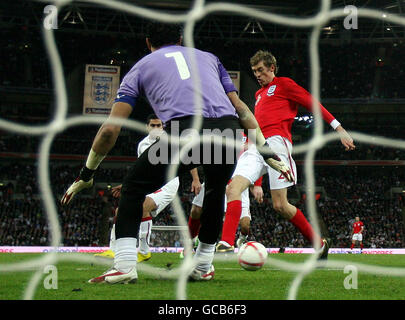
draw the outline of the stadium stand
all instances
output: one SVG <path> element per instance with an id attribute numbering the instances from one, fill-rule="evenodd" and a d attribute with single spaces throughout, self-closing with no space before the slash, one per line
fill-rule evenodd
<path id="1" fill-rule="evenodd" d="M 372 177 L 365 174 L 370 168 L 347 167 L 343 168 L 330 167 L 326 168 L 318 167 L 316 175 L 317 186 L 323 190 L 318 205 L 323 233 L 330 237 L 335 247 L 347 247 L 350 243 L 351 223 L 356 215 L 360 216 L 365 225 L 365 247 L 388 248 L 404 247 L 404 220 L 405 202 L 402 195 L 390 194 L 390 188 L 401 186 L 401 181 L 405 181 L 405 174 L 398 174 L 393 168 L 378 169 Z M 36 168 L 32 165 L 10 165 L 1 167 L 0 175 L 4 181 L 10 181 L 2 187 L 0 193 L 0 244 L 5 245 L 44 245 L 48 243 L 48 229 L 45 215 L 36 184 Z M 57 206 L 63 234 L 63 244 L 67 246 L 88 246 L 107 245 L 105 237 L 100 230 L 107 224 L 111 227 L 113 215 L 110 209 L 107 220 L 103 220 L 103 212 L 107 198 L 112 208 L 117 202 L 107 195 L 107 190 L 97 189 L 92 192 L 78 196 L 69 208 Z M 269 247 L 311 247 L 310 243 L 306 242 L 294 227 L 276 214 L 271 205 L 271 198 L 266 196 L 262 205 L 251 199 L 252 226 L 251 231 L 251 238 Z M 70 166 L 52 163 L 51 170 L 55 195 L 61 195 L 72 179 L 71 172 L 78 172 Z M 180 246 L 179 234 L 174 232 L 155 232 L 151 241 L 153 246 Z M 101 169 L 98 173 L 99 180 L 109 184 L 119 182 L 125 173 L 125 169 Z M 193 196 L 190 192 L 190 178 L 183 177 L 180 197 L 185 213 L 189 212 Z M 169 206 L 155 221 L 154 225 L 176 225 L 176 221 Z M 305 212 L 305 203 L 302 192 L 297 192 L 296 205 Z M 265 181 L 262 188 L 268 193 L 268 187 Z M 295 189 L 301 188 L 303 182 L 300 176 L 301 181 Z"/>
<path id="2" fill-rule="evenodd" d="M 316 153 L 316 160 L 336 160 L 335 165 L 326 167 L 319 165 L 315 167 L 317 188 L 322 190 L 318 205 L 323 233 L 332 239 L 332 246 L 341 247 L 350 246 L 350 222 L 358 214 L 365 225 L 364 247 L 405 247 L 404 227 L 405 215 L 405 202 L 404 150 L 375 146 L 370 140 L 370 144 L 357 144 L 356 152 L 344 153 L 338 142 L 330 143 Z M 405 44 L 396 37 L 384 38 L 375 30 L 375 39 L 368 33 L 366 41 L 343 41 L 339 35 L 322 35 L 319 49 L 321 68 L 321 101 L 351 131 L 399 139 L 403 139 L 403 126 L 405 122 L 404 57 Z M 25 15 L 25 19 L 3 19 L 5 27 L 0 30 L 0 58 L 4 63 L 0 64 L 0 110 L 3 118 L 14 122 L 35 125 L 47 123 L 51 118 L 54 105 L 52 75 L 39 30 L 28 23 L 36 20 L 30 15 L 33 10 L 23 10 L 16 1 L 5 14 Z M 18 135 L 0 130 L 0 245 L 49 245 L 47 221 L 39 193 L 36 160 L 40 140 L 36 137 Z M 70 207 L 58 209 L 63 235 L 63 245 L 83 245 L 87 246 L 106 245 L 105 230 L 112 222 L 112 214 L 106 218 L 106 205 L 114 207 L 114 201 L 106 195 L 105 185 L 120 183 L 135 154 L 136 145 L 143 135 L 124 129 L 110 155 L 128 158 L 110 161 L 97 172 L 98 186 L 77 197 Z M 196 48 L 215 52 L 228 70 L 240 70 L 246 83 L 253 81 L 248 59 L 259 49 L 271 50 L 279 60 L 279 75 L 291 77 L 304 87 L 310 89 L 310 73 L 307 42 L 300 33 L 290 39 L 291 33 L 301 31 L 283 29 L 270 41 L 241 34 L 224 40 L 225 29 L 215 35 L 215 24 L 197 25 Z M 68 86 L 75 82 L 81 83 L 85 64 L 119 65 L 123 76 L 136 61 L 148 53 L 143 41 L 122 41 L 139 39 L 127 32 L 125 39 L 117 36 L 118 30 L 109 30 L 104 26 L 95 32 L 77 32 L 65 23 L 64 32 L 57 33 L 57 43 L 67 81 L 71 116 L 81 113 L 72 97 L 73 89 Z M 79 126 L 58 134 L 52 144 L 50 169 L 52 190 L 57 198 L 64 192 L 80 168 L 98 127 L 94 126 Z M 271 205 L 271 199 L 267 197 L 261 206 L 252 200 L 252 238 L 269 247 L 311 247 L 291 226 L 276 215 Z M 294 143 L 306 142 L 312 136 L 313 122 L 296 120 L 294 131 Z M 171 232 L 153 232 L 152 246 L 179 246 L 179 235 Z M 302 187 L 306 177 L 300 169 L 299 185 L 292 191 L 295 203 L 305 212 L 305 201 Z M 190 181 L 185 177 L 179 194 L 185 211 L 189 213 L 192 197 L 189 188 Z M 177 225 L 168 207 L 155 221 L 153 225 Z M 360 164 L 352 165 L 349 161 L 391 161 L 367 167 Z M 143 121 L 151 109 L 140 107 L 134 118 Z M 252 86 L 246 91 L 241 89 L 241 95 L 250 96 L 250 102 L 256 87 Z M 302 164 L 304 154 L 296 154 L 294 158 Z M 140 28 L 140 36 L 144 27 L 134 22 L 133 29 Z M 265 182 L 263 188 L 269 190 Z"/>

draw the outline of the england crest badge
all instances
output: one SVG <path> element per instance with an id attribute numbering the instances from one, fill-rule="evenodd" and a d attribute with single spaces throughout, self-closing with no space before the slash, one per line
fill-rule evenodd
<path id="1" fill-rule="evenodd" d="M 100 105 L 103 105 L 109 102 L 112 92 L 112 77 L 100 76 L 93 76 L 92 79 L 92 93 L 91 95 L 94 102 Z"/>
<path id="2" fill-rule="evenodd" d="M 276 89 L 276 85 L 271 85 L 268 90 L 267 92 L 267 96 L 273 96 Z"/>

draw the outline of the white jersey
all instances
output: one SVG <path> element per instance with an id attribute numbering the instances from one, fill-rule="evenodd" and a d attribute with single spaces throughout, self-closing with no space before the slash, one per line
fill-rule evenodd
<path id="1" fill-rule="evenodd" d="M 164 186 L 152 193 L 145 195 L 153 199 L 157 207 L 158 208 L 150 213 L 154 219 L 166 206 L 172 202 L 176 194 L 179 187 L 179 178 L 175 176 L 175 178 L 166 183 Z M 137 153 L 138 159 L 142 153 L 154 143 L 157 140 L 149 135 L 148 134 L 138 145 Z"/>
<path id="2" fill-rule="evenodd" d="M 139 158 L 141 154 L 156 141 L 156 138 L 153 138 L 149 135 L 143 139 L 143 140 L 139 142 L 137 150 L 137 155 Z"/>

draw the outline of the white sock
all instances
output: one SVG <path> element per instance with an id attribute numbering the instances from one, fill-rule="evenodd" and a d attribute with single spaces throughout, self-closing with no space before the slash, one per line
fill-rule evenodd
<path id="1" fill-rule="evenodd" d="M 192 246 L 193 248 L 197 246 L 198 246 L 199 241 L 198 236 L 197 236 L 193 238 L 192 241 Z"/>
<path id="2" fill-rule="evenodd" d="M 248 235 L 243 235 L 245 234 L 240 233 L 239 238 L 243 240 L 244 242 L 248 237 Z"/>
<path id="3" fill-rule="evenodd" d="M 225 241 L 221 240 L 220 242 L 219 240 L 219 243 L 224 245 L 228 247 L 231 247 L 231 245 Z"/>
<path id="4" fill-rule="evenodd" d="M 211 265 L 214 258 L 215 248 L 215 244 L 207 244 L 200 241 L 196 251 L 196 255 L 195 253 L 194 258 L 197 262 L 196 269 L 205 273 L 206 272 L 208 271 Z"/>
<path id="5" fill-rule="evenodd" d="M 132 268 L 136 268 L 137 260 L 137 238 L 122 238 L 115 240 L 115 250 L 114 267 L 118 270 L 125 273 L 129 272 Z"/>
<path id="6" fill-rule="evenodd" d="M 145 255 L 149 253 L 150 251 L 149 245 L 150 241 L 151 232 L 152 224 L 152 220 L 148 220 L 146 221 L 142 221 L 140 225 L 139 238 L 139 252 Z"/>
<path id="7" fill-rule="evenodd" d="M 113 224 L 110 234 L 110 242 L 109 246 L 111 251 L 115 252 L 115 243 L 116 239 L 115 234 L 115 224 Z"/>

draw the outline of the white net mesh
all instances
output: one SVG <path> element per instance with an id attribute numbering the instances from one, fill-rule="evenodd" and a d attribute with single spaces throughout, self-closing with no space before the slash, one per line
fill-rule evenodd
<path id="1" fill-rule="evenodd" d="M 265 22 L 300 28 L 311 28 L 310 37 L 310 47 L 311 93 L 318 101 L 320 94 L 320 67 L 318 51 L 318 44 L 322 27 L 332 19 L 344 18 L 347 14 L 343 7 L 331 10 L 331 1 L 325 0 L 321 1 L 320 10 L 314 16 L 303 18 L 288 17 L 230 3 L 213 3 L 207 4 L 202 0 L 195 1 L 191 10 L 183 14 L 169 14 L 132 5 L 118 1 L 104 0 L 81 0 L 85 2 L 95 4 L 145 18 L 175 23 L 184 23 L 184 39 L 186 47 L 194 47 L 193 35 L 196 22 L 214 12 L 220 12 L 257 18 Z M 70 127 L 88 124 L 102 124 L 107 118 L 82 116 L 67 118 L 67 96 L 61 61 L 56 46 L 53 30 L 43 29 L 45 44 L 53 73 L 53 80 L 56 96 L 56 108 L 54 118 L 47 125 L 32 127 L 0 119 L 0 128 L 17 134 L 37 136 L 41 137 L 38 164 L 39 184 L 45 207 L 51 236 L 51 246 L 58 247 L 61 242 L 61 231 L 55 203 L 58 199 L 53 198 L 50 182 L 49 165 L 50 148 L 56 135 Z M 310 219 L 314 222 L 314 230 L 319 233 L 315 196 L 314 161 L 316 151 L 331 141 L 340 139 L 337 133 L 323 134 L 323 125 L 318 104 L 314 103 L 315 127 L 314 134 L 309 142 L 295 147 L 294 153 L 306 153 L 304 170 L 306 178 L 307 202 Z M 33 299 L 45 266 L 52 265 L 64 260 L 102 264 L 106 263 L 85 255 L 77 254 L 62 255 L 55 251 L 43 255 L 39 258 L 25 262 L 0 265 L 0 272 L 36 271 L 30 280 L 23 296 L 24 299 Z M 297 272 L 289 290 L 287 299 L 296 299 L 299 288 L 304 278 L 322 264 L 330 268 L 344 268 L 348 262 L 338 261 L 317 262 L 317 255 L 312 253 L 304 263 L 289 263 L 269 256 L 266 264 L 288 271 Z M 184 260 L 179 268 L 172 270 L 161 270 L 144 264 L 138 265 L 139 271 L 160 276 L 160 277 L 177 279 L 176 299 L 187 299 L 186 285 L 189 272 L 193 266 L 190 254 Z M 356 142 L 405 149 L 405 141 L 401 141 L 353 132 L 349 132 Z M 391 14 L 383 17 L 383 11 L 362 8 L 358 8 L 358 17 L 377 19 L 405 26 L 405 19 L 399 15 Z M 358 268 L 359 272 L 392 276 L 405 276 L 405 268 L 392 268 L 361 264 L 349 263 Z M 181 231 L 183 239 L 189 239 L 186 220 L 178 196 L 173 203 L 178 223 L 183 227 Z M 119 123 L 130 129 L 145 132 L 144 124 L 133 120 L 110 120 L 114 123 Z M 74 1 L 66 0 L 54 0 L 53 4 L 59 9 Z M 198 87 L 198 77 L 195 60 L 191 67 L 193 79 Z M 178 166 L 172 165 L 168 173 L 170 177 L 174 177 Z M 197 108 L 201 108 L 201 97 L 197 93 L 195 101 Z M 194 127 L 201 126 L 201 117 L 195 117 Z M 182 148 L 181 151 L 184 155 L 188 149 Z M 190 246 L 190 241 L 186 241 L 186 246 Z M 189 149 L 193 145 L 188 144 Z"/>

